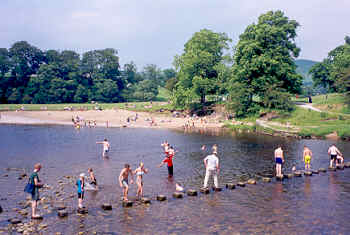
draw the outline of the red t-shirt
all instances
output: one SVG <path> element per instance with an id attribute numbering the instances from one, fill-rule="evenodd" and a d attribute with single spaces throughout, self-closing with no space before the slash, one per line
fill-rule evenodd
<path id="1" fill-rule="evenodd" d="M 163 163 L 167 163 L 168 168 L 169 167 L 173 166 L 173 162 L 172 161 L 173 155 L 168 155 L 168 157 L 166 157 L 163 161 Z"/>

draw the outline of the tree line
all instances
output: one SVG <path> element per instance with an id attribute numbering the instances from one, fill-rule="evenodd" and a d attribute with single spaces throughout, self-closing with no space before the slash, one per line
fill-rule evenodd
<path id="1" fill-rule="evenodd" d="M 138 72 L 134 62 L 126 63 L 122 69 L 119 62 L 119 57 L 116 49 L 108 48 L 100 50 L 94 50 L 83 53 L 82 56 L 76 52 L 71 50 L 66 50 L 62 51 L 52 50 L 43 51 L 25 41 L 20 41 L 13 44 L 10 49 L 4 48 L 0 48 L 0 103 L 38 103 L 42 104 L 51 103 L 81 103 L 94 101 L 99 102 L 145 101 L 154 100 L 158 93 L 158 86 L 164 86 L 168 80 L 175 77 L 175 73 L 174 69 L 168 69 L 162 70 L 153 64 L 145 66 L 141 72 Z"/>

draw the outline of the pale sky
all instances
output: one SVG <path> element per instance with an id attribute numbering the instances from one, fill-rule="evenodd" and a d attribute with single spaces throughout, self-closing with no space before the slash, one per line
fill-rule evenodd
<path id="1" fill-rule="evenodd" d="M 114 48 L 119 51 L 121 64 L 134 61 L 140 71 L 146 64 L 155 64 L 164 69 L 172 66 L 174 55 L 182 53 L 185 44 L 195 32 L 205 28 L 218 32 L 225 32 L 233 40 L 232 47 L 236 44 L 239 36 L 250 23 L 257 22 L 258 16 L 270 10 L 283 10 L 286 16 L 299 22 L 301 26 L 298 30 L 297 45 L 302 49 L 299 58 L 319 61 L 326 57 L 329 51 L 344 42 L 345 35 L 350 35 L 350 0 L 201 0 L 38 0 L 0 0 L 0 47 L 10 48 L 14 42 L 24 40 L 43 50 L 51 49 L 62 50 L 69 49 L 81 53 L 95 49 Z"/>

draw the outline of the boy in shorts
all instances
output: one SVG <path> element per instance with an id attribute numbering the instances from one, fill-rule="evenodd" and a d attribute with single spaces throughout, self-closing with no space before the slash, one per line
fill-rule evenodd
<path id="1" fill-rule="evenodd" d="M 130 173 L 132 177 L 131 182 L 132 185 L 133 183 L 133 173 L 131 169 L 129 164 L 125 164 L 125 165 L 121 172 L 119 178 L 119 183 L 121 188 L 122 186 L 123 190 L 123 199 L 124 201 L 128 201 L 128 197 L 127 199 L 129 186 L 128 183 L 128 179 L 129 173 Z"/>

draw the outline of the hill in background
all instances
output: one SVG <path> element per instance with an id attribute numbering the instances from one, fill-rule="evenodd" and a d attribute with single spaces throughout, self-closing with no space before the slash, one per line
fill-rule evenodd
<path id="1" fill-rule="evenodd" d="M 299 59 L 294 61 L 297 66 L 297 73 L 298 73 L 303 76 L 304 79 L 303 83 L 306 84 L 312 84 L 312 80 L 311 75 L 308 74 L 309 71 L 314 64 L 319 63 L 316 61 L 309 60 L 303 59 Z"/>

